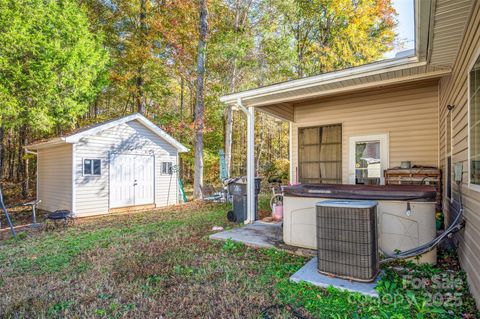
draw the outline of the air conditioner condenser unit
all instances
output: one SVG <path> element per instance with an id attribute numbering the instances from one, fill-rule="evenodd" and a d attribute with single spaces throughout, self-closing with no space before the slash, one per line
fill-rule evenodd
<path id="1" fill-rule="evenodd" d="M 357 281 L 370 282 L 375 279 L 379 271 L 378 237 L 377 222 L 377 202 L 368 200 L 326 200 L 316 204 L 317 220 L 317 243 L 318 271 L 323 274 Z"/>

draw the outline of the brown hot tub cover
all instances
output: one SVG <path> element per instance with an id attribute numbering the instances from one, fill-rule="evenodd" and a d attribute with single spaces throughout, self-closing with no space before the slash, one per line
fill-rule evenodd
<path id="1" fill-rule="evenodd" d="M 347 199 L 360 199 L 383 200 L 411 200 L 436 201 L 436 191 L 434 187 L 429 185 L 358 185 L 336 184 L 300 184 L 291 186 L 284 187 L 284 196 L 303 197 L 334 198 Z"/>

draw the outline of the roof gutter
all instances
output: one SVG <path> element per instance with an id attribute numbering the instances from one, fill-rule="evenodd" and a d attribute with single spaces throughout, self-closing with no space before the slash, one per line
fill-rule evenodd
<path id="1" fill-rule="evenodd" d="M 429 23 L 428 34 L 427 48 L 426 59 L 427 63 L 430 63 L 431 55 L 432 55 L 433 43 L 434 22 L 433 20 L 432 20 L 435 14 L 436 4 L 437 4 L 437 0 L 432 0 L 430 10 L 430 14 L 428 19 Z"/>

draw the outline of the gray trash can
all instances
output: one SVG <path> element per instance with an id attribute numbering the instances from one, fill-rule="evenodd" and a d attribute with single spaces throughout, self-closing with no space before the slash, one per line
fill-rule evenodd
<path id="1" fill-rule="evenodd" d="M 233 198 L 233 209 L 227 213 L 227 217 L 229 221 L 240 223 L 244 222 L 247 218 L 247 182 L 246 178 L 242 178 L 238 180 L 229 184 L 228 186 L 228 190 L 230 194 Z M 261 178 L 257 177 L 255 180 L 255 220 L 258 219 L 258 195 L 260 191 Z"/>

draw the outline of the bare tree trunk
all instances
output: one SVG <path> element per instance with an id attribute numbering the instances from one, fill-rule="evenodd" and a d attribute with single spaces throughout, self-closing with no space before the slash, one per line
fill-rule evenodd
<path id="1" fill-rule="evenodd" d="M 136 82 L 137 88 L 137 112 L 145 114 L 146 106 L 145 100 L 144 85 L 144 66 L 142 61 L 142 65 L 138 68 L 137 83 Z M 145 0 L 140 0 L 140 16 L 139 14 L 140 22 L 140 38 L 141 36 L 140 42 L 143 48 L 145 48 L 146 44 L 145 42 L 146 24 L 145 22 L 146 14 Z"/>
<path id="2" fill-rule="evenodd" d="M 229 105 L 226 110 L 225 133 L 225 158 L 227 174 L 230 178 L 231 173 L 232 157 L 232 147 L 233 139 L 232 141 L 233 131 L 233 108 Z M 241 0 L 237 0 L 235 11 L 234 30 L 237 34 L 240 30 L 240 27 L 245 21 L 249 8 L 251 1 L 247 4 L 246 10 L 244 15 L 244 19 L 242 19 L 242 9 Z M 237 58 L 234 56 L 233 67 L 231 71 L 230 85 L 229 89 L 230 93 L 234 93 L 236 88 L 237 66 Z"/>
<path id="3" fill-rule="evenodd" d="M 203 185 L 203 159 L 204 143 L 203 139 L 204 129 L 204 84 L 206 52 L 206 38 L 208 30 L 208 13 L 206 0 L 199 0 L 200 8 L 200 20 L 199 24 L 200 34 L 198 46 L 197 69 L 197 87 L 196 96 L 195 119 L 195 162 L 194 185 L 194 198 L 199 199 L 202 195 L 201 188 Z"/>
<path id="4" fill-rule="evenodd" d="M 94 118 L 97 119 L 98 113 L 98 98 L 97 98 L 94 103 Z"/>
<path id="5" fill-rule="evenodd" d="M 189 97 L 190 111 L 190 115 L 192 119 L 192 121 L 195 121 L 195 93 L 195 89 L 191 83 L 189 83 Z"/>
<path id="6" fill-rule="evenodd" d="M 15 142 L 15 135 L 14 135 L 12 130 L 11 129 L 9 133 L 10 137 L 8 140 L 8 167 L 7 165 L 8 171 L 8 180 L 12 181 L 14 180 L 15 156 L 14 148 Z"/>
<path id="7" fill-rule="evenodd" d="M 231 106 L 227 106 L 227 110 L 225 128 L 225 159 L 227 175 L 229 178 L 231 175 L 232 151 L 233 135 L 233 110 Z"/>
<path id="8" fill-rule="evenodd" d="M 3 176 L 4 166 L 5 145 L 4 143 L 5 131 L 3 126 L 0 126 L 0 180 L 1 180 Z"/>
<path id="9" fill-rule="evenodd" d="M 180 116 L 182 120 L 183 118 L 184 109 L 185 99 L 185 81 L 183 77 L 181 77 L 181 88 L 180 105 Z"/>
<path id="10" fill-rule="evenodd" d="M 28 186 L 29 182 L 28 169 L 28 162 L 25 156 L 25 151 L 24 147 L 27 143 L 27 125 L 22 125 L 19 130 L 18 151 L 18 172 L 19 180 L 21 183 L 21 194 L 23 198 L 28 198 Z"/>
<path id="11" fill-rule="evenodd" d="M 300 42 L 300 28 L 299 26 L 296 33 L 297 51 L 297 76 L 298 78 L 302 78 L 303 76 L 303 48 Z"/>
<path id="12" fill-rule="evenodd" d="M 263 113 L 260 117 L 261 119 L 259 137 L 260 143 L 257 144 L 257 148 L 256 153 L 255 151 L 257 157 L 255 161 L 256 163 L 256 170 L 255 174 L 258 174 L 258 171 L 260 167 L 260 161 L 262 154 L 262 150 L 263 152 L 265 138 L 264 135 L 264 131 L 265 123 Z"/>
<path id="13" fill-rule="evenodd" d="M 233 125 L 233 109 L 229 104 L 226 111 L 225 142 L 225 160 L 226 164 L 227 176 L 230 177 L 231 173 L 232 151 L 232 147 Z M 234 93 L 235 89 L 237 68 L 236 65 L 236 59 L 235 59 L 230 82 L 230 93 Z"/>

